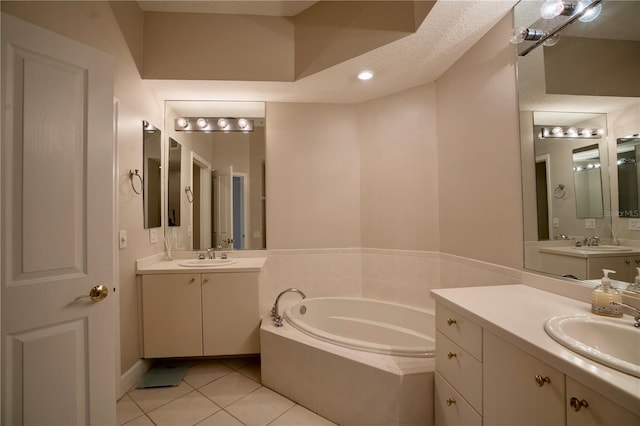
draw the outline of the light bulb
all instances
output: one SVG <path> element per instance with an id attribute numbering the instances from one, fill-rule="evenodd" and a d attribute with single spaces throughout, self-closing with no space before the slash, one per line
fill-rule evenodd
<path id="1" fill-rule="evenodd" d="M 182 128 L 186 128 L 188 124 L 187 120 L 184 118 L 178 118 L 177 121 L 177 125 Z"/>
<path id="2" fill-rule="evenodd" d="M 560 39 L 560 34 L 558 33 L 554 33 L 546 39 L 543 43 L 544 46 L 551 47 L 556 45 Z"/>
<path id="3" fill-rule="evenodd" d="M 218 127 L 225 129 L 228 125 L 228 123 L 227 119 L 223 118 L 219 118 L 217 122 Z"/>
<path id="4" fill-rule="evenodd" d="M 363 80 L 368 80 L 372 78 L 374 74 L 372 71 L 368 70 L 362 70 L 358 75 L 358 79 Z"/>
<path id="5" fill-rule="evenodd" d="M 238 126 L 242 129 L 246 128 L 248 125 L 248 121 L 244 118 L 239 118 L 237 122 Z"/>
<path id="6" fill-rule="evenodd" d="M 602 10 L 602 4 L 600 3 L 595 6 L 588 8 L 578 19 L 579 21 L 584 22 L 590 22 L 596 19 L 600 14 Z"/>
<path id="7" fill-rule="evenodd" d="M 578 136 L 578 132 L 577 128 L 573 127 L 569 127 L 571 128 L 567 129 L 567 135 L 573 137 Z"/>
<path id="8" fill-rule="evenodd" d="M 552 130 L 552 134 L 555 136 L 563 136 L 564 134 L 564 132 L 562 128 L 560 127 L 554 127 Z"/>
<path id="9" fill-rule="evenodd" d="M 562 14 L 565 9 L 564 1 L 560 0 L 548 0 L 544 2 L 540 9 L 540 16 L 544 19 L 552 19 Z"/>
<path id="10" fill-rule="evenodd" d="M 207 120 L 203 118 L 201 118 L 197 119 L 197 123 L 196 121 L 198 127 L 203 128 L 207 127 Z"/>
<path id="11" fill-rule="evenodd" d="M 516 27 L 513 31 L 510 37 L 510 42 L 513 44 L 519 44 L 526 40 L 529 41 L 533 41 L 541 39 L 544 34 L 541 30 L 527 28 L 525 27 Z"/>
<path id="12" fill-rule="evenodd" d="M 602 128 L 598 128 L 596 131 L 596 132 L 599 136 L 603 136 L 604 134 L 604 129 Z"/>
<path id="13" fill-rule="evenodd" d="M 583 137 L 591 137 L 593 132 L 592 131 L 590 128 L 584 128 L 581 133 Z"/>
<path id="14" fill-rule="evenodd" d="M 542 133 L 543 137 L 549 137 L 550 133 L 548 128 L 543 128 L 543 129 Z"/>

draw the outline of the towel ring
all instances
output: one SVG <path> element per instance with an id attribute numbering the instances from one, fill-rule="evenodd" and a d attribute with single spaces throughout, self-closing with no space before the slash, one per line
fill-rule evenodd
<path id="1" fill-rule="evenodd" d="M 129 170 L 129 171 L 129 176 L 131 181 L 131 185 L 133 190 L 136 194 L 140 194 L 142 193 L 143 185 L 143 179 L 141 175 L 139 173 L 139 169 Z M 137 189 L 134 181 L 134 177 L 137 177 L 140 183 L 140 187 L 139 190 Z"/>
<path id="2" fill-rule="evenodd" d="M 558 199 L 564 199 L 566 194 L 565 187 L 565 185 L 561 184 L 559 184 L 554 190 L 554 197 Z"/>
<path id="3" fill-rule="evenodd" d="M 193 203 L 193 194 L 192 190 L 190 186 L 188 186 L 185 188 L 185 192 L 187 196 L 187 199 L 189 203 Z"/>

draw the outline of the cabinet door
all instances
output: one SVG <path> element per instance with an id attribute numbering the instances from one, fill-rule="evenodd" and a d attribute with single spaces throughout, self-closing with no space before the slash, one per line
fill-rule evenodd
<path id="1" fill-rule="evenodd" d="M 628 256 L 610 256 L 612 257 L 588 258 L 589 270 L 589 274 L 588 279 L 597 279 L 602 278 L 603 274 L 602 269 L 609 269 L 617 272 L 609 275 L 611 279 L 628 282 L 631 281 L 630 271 L 631 267 L 631 258 Z"/>
<path id="2" fill-rule="evenodd" d="M 565 424 L 565 409 L 564 405 L 565 385 L 564 374 L 540 361 L 484 329 L 483 336 L 483 415 L 484 425 L 531 425 L 536 426 Z"/>
<path id="3" fill-rule="evenodd" d="M 259 331 L 260 319 L 258 303 L 258 275 L 254 273 L 214 273 L 202 275 L 202 287 L 203 335 L 204 355 L 229 355 L 259 353 Z"/>
<path id="4" fill-rule="evenodd" d="M 199 274 L 159 274 L 159 275 L 142 275 L 143 350 L 145 358 L 192 356 L 202 356 L 202 348 L 201 286 Z"/>
<path id="5" fill-rule="evenodd" d="M 566 377 L 566 400 L 567 426 L 598 426 L 602 425 L 631 426 L 636 426 L 640 425 L 640 417 L 623 408 L 600 394 L 569 377 Z"/>

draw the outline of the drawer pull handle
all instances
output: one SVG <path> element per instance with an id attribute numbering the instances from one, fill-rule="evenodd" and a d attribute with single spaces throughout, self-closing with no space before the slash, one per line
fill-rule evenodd
<path id="1" fill-rule="evenodd" d="M 589 405 L 587 401 L 583 399 L 581 400 L 573 396 L 570 400 L 570 405 L 572 410 L 576 412 L 580 411 L 582 407 L 587 408 L 588 408 Z"/>
<path id="2" fill-rule="evenodd" d="M 456 403 L 455 399 L 448 398 L 446 401 L 447 406 L 451 406 L 452 404 L 456 404 Z"/>
<path id="3" fill-rule="evenodd" d="M 548 376 L 544 377 L 543 377 L 539 374 L 535 376 L 535 380 L 536 384 L 540 387 L 544 386 L 545 383 L 550 383 L 551 381 L 549 377 Z"/>
<path id="4" fill-rule="evenodd" d="M 448 352 L 447 356 L 449 360 L 450 359 L 457 357 L 457 354 L 452 352 Z"/>
<path id="5" fill-rule="evenodd" d="M 209 278 L 204 278 L 203 281 L 205 283 L 207 283 L 209 280 Z"/>
<path id="6" fill-rule="evenodd" d="M 457 323 L 458 322 L 454 319 L 449 318 L 447 321 L 447 323 L 449 326 L 453 326 L 452 325 Z"/>
<path id="7" fill-rule="evenodd" d="M 193 277 L 192 277 L 189 282 L 191 283 L 195 282 L 195 278 Z"/>

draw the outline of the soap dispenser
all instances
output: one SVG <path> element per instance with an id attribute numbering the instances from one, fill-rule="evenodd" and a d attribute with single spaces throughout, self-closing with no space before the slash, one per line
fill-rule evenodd
<path id="1" fill-rule="evenodd" d="M 614 317 L 622 317 L 622 305 L 612 305 L 611 302 L 622 302 L 622 297 L 619 291 L 615 288 L 611 286 L 611 281 L 607 274 L 616 272 L 612 270 L 603 269 L 603 277 L 601 280 L 601 284 L 594 289 L 592 293 L 592 312 L 599 315 Z"/>

